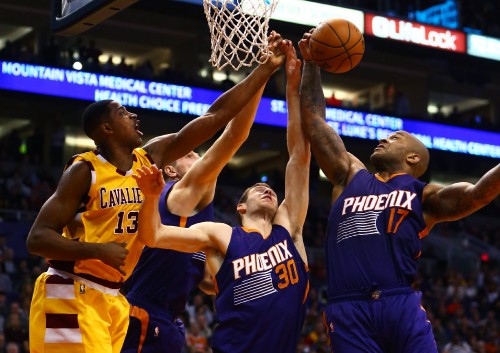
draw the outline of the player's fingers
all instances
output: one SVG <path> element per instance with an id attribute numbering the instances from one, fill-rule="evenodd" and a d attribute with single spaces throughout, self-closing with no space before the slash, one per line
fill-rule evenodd
<path id="1" fill-rule="evenodd" d="M 144 169 L 142 168 L 138 168 L 136 171 L 136 172 L 139 177 L 140 178 L 146 175 Z"/>
<path id="2" fill-rule="evenodd" d="M 126 276 L 126 272 L 120 267 L 123 265 L 120 265 L 117 269 L 121 274 L 122 276 Z"/>

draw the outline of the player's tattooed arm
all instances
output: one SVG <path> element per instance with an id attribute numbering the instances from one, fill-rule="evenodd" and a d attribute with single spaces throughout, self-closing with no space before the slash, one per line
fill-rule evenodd
<path id="1" fill-rule="evenodd" d="M 448 186 L 443 186 L 432 184 L 428 185 L 424 190 L 423 206 L 427 226 L 431 228 L 438 222 L 458 220 L 477 211 L 495 199 L 500 194 L 500 164 L 498 164 L 479 179 L 476 184 L 465 182 L 456 183 Z"/>
<path id="2" fill-rule="evenodd" d="M 307 137 L 310 142 L 313 153 L 320 167 L 331 183 L 335 186 L 345 186 L 356 172 L 361 168 L 351 160 L 350 156 L 347 152 L 344 143 L 336 131 L 326 123 L 326 108 L 322 85 L 320 68 L 311 59 L 309 48 L 310 33 L 305 33 L 302 39 L 299 43 L 299 48 L 304 59 L 304 66 L 302 74 L 302 79 L 300 91 L 301 97 L 301 115 L 302 127 Z"/>

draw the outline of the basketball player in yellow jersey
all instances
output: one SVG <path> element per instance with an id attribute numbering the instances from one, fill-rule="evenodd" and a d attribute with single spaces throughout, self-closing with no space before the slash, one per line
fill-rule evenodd
<path id="1" fill-rule="evenodd" d="M 139 130 L 140 122 L 136 114 L 130 112 L 118 102 L 108 100 L 93 103 L 87 107 L 83 114 L 83 129 L 88 136 L 93 139 L 97 147 L 95 151 L 80 154 L 71 161 L 62 176 L 56 191 L 43 206 L 28 236 L 27 245 L 29 253 L 47 258 L 51 267 L 37 279 L 31 307 L 30 322 L 30 353 L 120 353 L 128 325 L 129 305 L 119 291 L 122 282 L 128 278 L 137 262 L 144 245 L 152 246 L 138 231 L 138 212 L 143 198 L 132 175 L 132 170 L 154 164 L 161 167 L 185 155 L 212 136 L 242 110 L 262 88 L 273 73 L 284 61 L 281 35 L 272 32 L 268 39 L 271 47 L 275 52 L 265 64 L 261 64 L 245 79 L 218 98 L 204 115 L 192 121 L 178 132 L 154 138 L 141 149 L 142 134 Z M 69 226 L 79 213 L 84 231 L 68 232 Z"/>

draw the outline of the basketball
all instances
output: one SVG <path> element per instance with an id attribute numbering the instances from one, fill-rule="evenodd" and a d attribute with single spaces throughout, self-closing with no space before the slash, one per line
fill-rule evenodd
<path id="1" fill-rule="evenodd" d="M 330 19 L 321 23 L 313 30 L 310 42 L 310 49 L 313 60 L 324 70 L 331 73 L 343 73 L 351 70 L 358 65 L 362 58 L 365 50 L 363 36 L 360 30 L 352 23 L 346 20 L 334 18 L 336 19 Z"/>

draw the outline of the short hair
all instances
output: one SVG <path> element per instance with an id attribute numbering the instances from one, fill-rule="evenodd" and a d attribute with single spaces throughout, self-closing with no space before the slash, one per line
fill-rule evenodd
<path id="1" fill-rule="evenodd" d="M 249 187 L 244 191 L 237 204 L 238 205 L 247 201 L 249 192 L 252 189 L 259 186 L 264 186 L 268 188 L 272 189 L 270 185 L 266 183 L 260 182 L 259 182 Z M 237 219 L 239 224 L 242 225 L 242 217 L 240 213 L 238 211 L 237 214 Z"/>
<path id="2" fill-rule="evenodd" d="M 102 101 L 95 102 L 89 105 L 84 111 L 82 117 L 82 123 L 83 129 L 85 133 L 88 137 L 93 138 L 94 133 L 101 123 L 101 119 L 104 115 L 110 112 L 109 104 L 113 101 L 111 100 L 100 100 Z"/>

